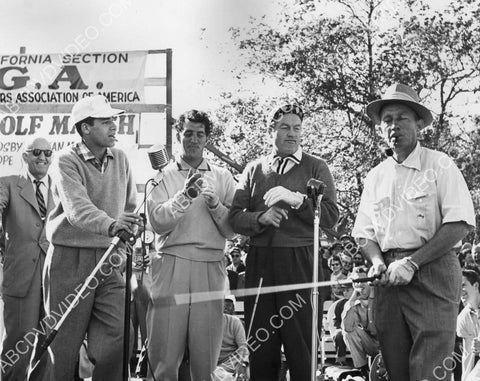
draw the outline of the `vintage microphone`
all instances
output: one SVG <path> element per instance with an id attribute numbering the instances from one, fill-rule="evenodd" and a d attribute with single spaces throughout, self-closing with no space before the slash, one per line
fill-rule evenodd
<path id="1" fill-rule="evenodd" d="M 312 329 L 311 352 L 311 381 L 316 381 L 316 375 L 318 363 L 318 347 L 317 343 L 318 325 L 318 278 L 319 256 L 319 233 L 321 209 L 321 203 L 326 185 L 321 181 L 312 177 L 307 183 L 307 197 L 311 199 L 315 210 L 314 221 L 314 243 L 313 256 L 314 260 L 313 265 L 313 276 L 312 299 Z"/>
<path id="2" fill-rule="evenodd" d="M 169 162 L 169 156 L 165 145 L 161 144 L 155 144 L 147 152 L 152 167 L 155 171 L 159 171 L 155 178 L 150 178 L 145 184 L 144 195 L 142 204 L 143 206 L 143 212 L 141 215 L 144 221 L 144 229 L 141 235 L 142 245 L 142 255 L 141 266 L 142 272 L 144 267 L 146 252 L 145 242 L 146 222 L 146 217 L 147 213 L 146 208 L 146 202 L 147 198 L 158 184 L 163 180 L 163 169 Z M 128 367 L 129 365 L 129 348 L 131 308 L 130 309 L 132 266 L 132 255 L 128 255 L 126 265 L 126 283 L 125 300 L 124 333 L 123 362 L 123 380 L 127 381 L 129 377 Z M 148 186 L 151 182 L 152 186 L 150 190 L 147 194 Z"/>

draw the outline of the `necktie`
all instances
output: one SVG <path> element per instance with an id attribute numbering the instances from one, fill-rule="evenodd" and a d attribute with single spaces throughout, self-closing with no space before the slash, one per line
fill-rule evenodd
<path id="1" fill-rule="evenodd" d="M 36 195 L 37 201 L 42 219 L 45 219 L 46 215 L 46 207 L 44 198 L 40 188 L 42 182 L 38 180 L 34 180 L 34 182 L 36 185 Z"/>

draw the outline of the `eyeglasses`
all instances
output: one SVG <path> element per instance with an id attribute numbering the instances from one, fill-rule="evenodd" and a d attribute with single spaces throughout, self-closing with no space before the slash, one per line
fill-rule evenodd
<path id="1" fill-rule="evenodd" d="M 26 150 L 26 152 L 30 152 L 36 157 L 40 156 L 42 152 L 44 153 L 45 157 L 51 157 L 53 152 L 52 150 L 46 149 L 48 150 L 36 149 L 32 149 L 30 150 Z"/>
<path id="2" fill-rule="evenodd" d="M 332 267 L 337 266 L 341 266 L 341 264 L 339 263 L 332 263 L 331 265 Z"/>
<path id="3" fill-rule="evenodd" d="M 239 255 L 231 255 L 232 258 L 238 258 L 241 256 Z"/>

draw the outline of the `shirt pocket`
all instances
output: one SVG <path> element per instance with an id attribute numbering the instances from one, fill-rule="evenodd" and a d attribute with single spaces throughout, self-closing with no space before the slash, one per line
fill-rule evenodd
<path id="1" fill-rule="evenodd" d="M 428 227 L 434 219 L 434 204 L 435 196 L 432 192 L 418 190 L 405 195 L 405 200 L 407 207 L 407 211 L 408 221 L 411 226 L 418 229 L 423 230 L 428 230 Z"/>

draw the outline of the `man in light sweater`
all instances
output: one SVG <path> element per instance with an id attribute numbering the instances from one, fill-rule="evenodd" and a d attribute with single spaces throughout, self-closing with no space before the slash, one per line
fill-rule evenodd
<path id="1" fill-rule="evenodd" d="M 212 126 L 207 114 L 193 109 L 181 115 L 176 123 L 177 137 L 182 149 L 181 155 L 163 169 L 163 181 L 155 188 L 147 204 L 150 224 L 159 236 L 157 244 L 160 253 L 152 259 L 152 281 L 151 294 L 152 300 L 147 313 L 147 328 L 149 344 L 148 354 L 151 365 L 149 380 L 176 381 L 180 363 L 187 347 L 189 351 L 190 371 L 193 381 L 210 380 L 219 356 L 222 338 L 222 319 L 223 303 L 221 299 L 196 303 L 178 305 L 164 302 L 179 294 L 216 291 L 220 292 L 225 289 L 226 273 L 223 252 L 226 238 L 231 238 L 233 234 L 228 221 L 228 210 L 233 199 L 234 183 L 232 175 L 225 169 L 212 165 L 202 155 Z"/>
<path id="2" fill-rule="evenodd" d="M 338 219 L 335 190 L 332 177 L 325 161 L 305 153 L 300 146 L 302 132 L 303 110 L 296 104 L 286 104 L 273 110 L 269 120 L 269 129 L 273 142 L 273 151 L 270 155 L 260 158 L 247 166 L 237 187 L 230 213 L 230 221 L 234 231 L 250 237 L 250 245 L 246 266 L 246 288 L 258 287 L 262 280 L 262 287 L 312 282 L 314 227 L 314 209 L 312 201 L 305 196 L 307 181 L 312 178 L 323 181 L 327 186 L 321 204 L 321 226 L 332 227 Z M 247 331 L 252 335 L 246 338 L 249 344 L 252 380 L 277 380 L 281 362 L 281 347 L 283 343 L 292 381 L 301 381 L 310 379 L 311 355 L 311 290 L 302 290 L 260 295 L 253 317 L 255 297 L 245 297 Z M 296 303 L 295 309 L 289 310 L 291 303 Z M 319 274 L 319 280 L 323 280 L 323 274 Z"/>
<path id="3" fill-rule="evenodd" d="M 234 295 L 226 295 L 224 303 L 223 328 L 223 336 L 221 349 L 218 361 L 218 365 L 214 373 L 215 377 L 215 381 L 244 380 L 248 380 L 248 352 L 245 329 L 241 320 L 235 314 L 235 304 L 236 300 Z"/>
<path id="4" fill-rule="evenodd" d="M 117 128 L 113 119 L 123 111 L 112 108 L 104 96 L 85 97 L 73 106 L 71 118 L 82 141 L 57 154 L 52 163 L 51 172 L 54 188 L 55 207 L 49 217 L 47 224 L 47 237 L 51 243 L 46 259 L 46 269 L 44 277 L 45 302 L 48 316 L 54 321 L 59 319 L 85 279 L 91 272 L 110 244 L 112 238 L 122 229 L 134 234 L 134 225 L 141 226 L 141 218 L 134 212 L 136 200 L 136 189 L 127 157 L 123 151 L 113 148 Z M 93 381 L 122 380 L 122 361 L 124 310 L 124 281 L 118 269 L 111 267 L 100 270 L 81 298 L 79 303 L 65 321 L 51 346 L 54 362 L 51 369 L 52 381 L 73 381 L 80 347 L 88 333 L 88 355 L 94 366 Z M 107 262 L 114 264 L 120 256 L 114 252 Z"/>

